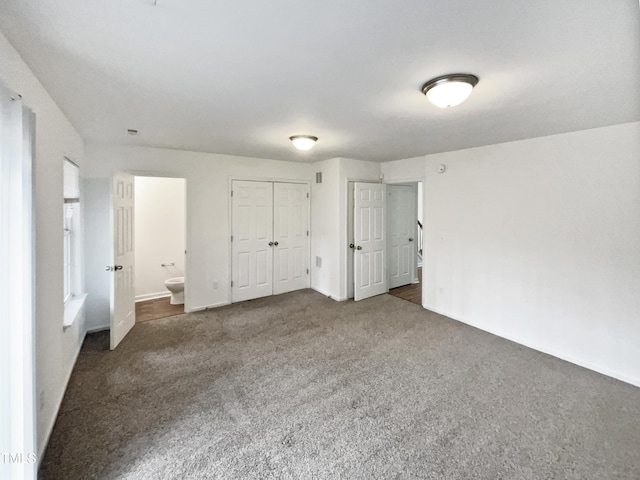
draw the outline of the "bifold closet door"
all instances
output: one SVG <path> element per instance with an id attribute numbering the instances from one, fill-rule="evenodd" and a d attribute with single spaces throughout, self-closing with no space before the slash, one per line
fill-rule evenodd
<path id="1" fill-rule="evenodd" d="M 309 188 L 307 184 L 284 183 L 274 183 L 274 245 L 273 249 L 274 261 L 274 275 L 273 294 L 279 294 L 309 287 Z"/>
<path id="2" fill-rule="evenodd" d="M 232 181 L 232 301 L 237 302 L 272 295 L 273 291 L 273 246 L 269 244 L 273 242 L 273 182 Z"/>

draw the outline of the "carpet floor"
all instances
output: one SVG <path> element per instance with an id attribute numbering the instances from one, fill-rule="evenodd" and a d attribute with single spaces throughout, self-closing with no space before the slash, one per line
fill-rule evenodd
<path id="1" fill-rule="evenodd" d="M 137 324 L 116 351 L 105 350 L 109 335 L 88 335 L 74 370 L 40 470 L 42 479 L 589 479 L 640 479 L 640 389 L 516 344 L 433 313 L 393 296 L 383 295 L 361 302 L 335 302 L 309 289 L 216 309 Z"/>

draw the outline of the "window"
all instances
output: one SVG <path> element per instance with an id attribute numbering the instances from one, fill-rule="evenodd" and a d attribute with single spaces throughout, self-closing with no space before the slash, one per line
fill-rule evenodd
<path id="1" fill-rule="evenodd" d="M 64 231 L 63 252 L 64 284 L 64 301 L 66 305 L 74 296 L 78 294 L 78 243 L 77 239 L 80 228 L 79 224 L 80 220 L 79 173 L 79 169 L 77 165 L 65 157 L 63 167 L 64 185 L 63 233 Z"/>

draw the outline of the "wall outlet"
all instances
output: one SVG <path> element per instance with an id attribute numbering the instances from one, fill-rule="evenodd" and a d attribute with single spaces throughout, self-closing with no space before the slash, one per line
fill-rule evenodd
<path id="1" fill-rule="evenodd" d="M 316 267 L 320 268 L 321 266 L 322 268 L 322 258 L 320 256 L 316 256 Z"/>
<path id="2" fill-rule="evenodd" d="M 214 281 L 213 283 L 213 287 L 214 289 L 218 289 L 218 281 Z"/>

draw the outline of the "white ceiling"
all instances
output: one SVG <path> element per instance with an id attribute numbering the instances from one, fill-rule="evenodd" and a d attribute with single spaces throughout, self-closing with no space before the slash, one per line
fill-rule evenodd
<path id="1" fill-rule="evenodd" d="M 89 140 L 154 146 L 288 160 L 313 161 L 337 156 L 383 161 L 640 120 L 640 16 L 638 0 L 353 0 L 227 0 L 152 0 L 0 0 L 0 28 L 82 135 Z M 458 72 L 475 74 L 481 79 L 468 101 L 445 111 L 430 105 L 419 89 L 431 77 Z M 294 150 L 287 138 L 294 134 L 312 134 L 321 139 L 309 153 Z M 128 127 L 140 130 L 138 137 L 127 136 Z"/>

